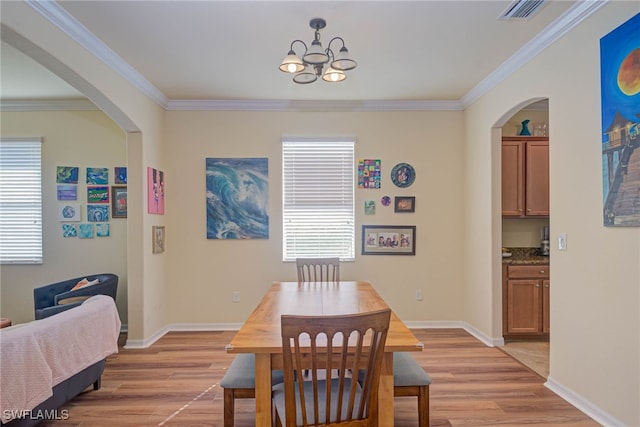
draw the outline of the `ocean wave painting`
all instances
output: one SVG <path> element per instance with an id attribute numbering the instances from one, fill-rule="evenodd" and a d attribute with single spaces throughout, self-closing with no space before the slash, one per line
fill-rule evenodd
<path id="1" fill-rule="evenodd" d="M 206 199 L 207 221 L 207 239 L 265 239 L 269 238 L 268 193 L 268 158 L 206 158 Z"/>

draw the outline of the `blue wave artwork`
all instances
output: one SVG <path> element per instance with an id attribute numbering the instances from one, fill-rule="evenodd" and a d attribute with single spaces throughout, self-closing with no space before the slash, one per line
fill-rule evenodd
<path id="1" fill-rule="evenodd" d="M 269 238 L 268 193 L 268 158 L 206 158 L 206 195 L 207 217 L 207 239 L 265 239 Z"/>

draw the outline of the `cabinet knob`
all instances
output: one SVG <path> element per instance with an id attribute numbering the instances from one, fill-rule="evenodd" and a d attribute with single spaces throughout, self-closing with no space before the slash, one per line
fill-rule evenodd
<path id="1" fill-rule="evenodd" d="M 538 288 L 540 287 L 540 284 L 538 284 L 534 285 Z"/>
<path id="2" fill-rule="evenodd" d="M 545 274 L 545 270 L 540 270 L 539 273 L 544 274 Z"/>
<path id="3" fill-rule="evenodd" d="M 545 288 L 549 288 L 549 285 L 547 284 L 546 283 Z"/>
<path id="4" fill-rule="evenodd" d="M 527 209 L 527 212 L 531 212 L 531 209 Z"/>

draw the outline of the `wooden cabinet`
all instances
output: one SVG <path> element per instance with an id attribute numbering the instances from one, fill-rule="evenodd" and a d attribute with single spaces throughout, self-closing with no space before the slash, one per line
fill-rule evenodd
<path id="1" fill-rule="evenodd" d="M 549 265 L 511 265 L 503 267 L 503 334 L 505 338 L 542 337 L 547 336 L 550 330 L 549 313 L 550 290 L 549 271 Z"/>
<path id="2" fill-rule="evenodd" d="M 502 215 L 506 217 L 544 217 L 549 215 L 549 172 L 548 137 L 503 137 L 502 144 Z"/>

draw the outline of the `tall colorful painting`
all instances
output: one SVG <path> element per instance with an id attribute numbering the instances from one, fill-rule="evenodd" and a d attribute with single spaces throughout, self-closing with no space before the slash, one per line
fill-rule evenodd
<path id="1" fill-rule="evenodd" d="M 622 227 L 640 227 L 640 49 L 640 13 L 600 39 L 601 82 L 603 197 L 603 217 L 605 226 Z"/>
<path id="2" fill-rule="evenodd" d="M 206 158 L 206 204 L 207 226 L 207 239 L 265 239 L 269 238 L 268 185 L 268 158 Z"/>
<path id="3" fill-rule="evenodd" d="M 164 174 L 162 171 L 149 167 L 148 166 L 147 171 L 148 188 L 147 186 L 148 196 L 148 213 L 162 215 L 164 214 L 165 196 L 165 185 Z"/>

